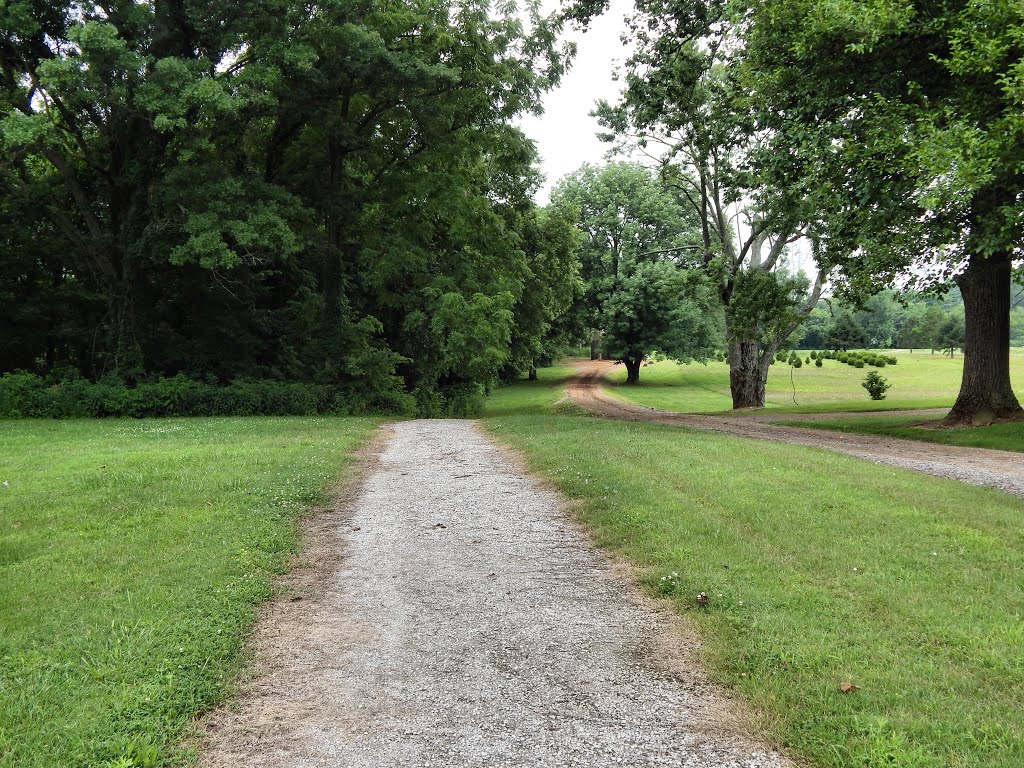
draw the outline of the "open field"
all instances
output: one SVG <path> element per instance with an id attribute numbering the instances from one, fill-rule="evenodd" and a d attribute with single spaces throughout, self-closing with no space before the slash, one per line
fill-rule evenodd
<path id="1" fill-rule="evenodd" d="M 798 370 L 778 362 L 770 368 L 765 407 L 782 413 L 807 413 L 837 411 L 912 409 L 952 406 L 958 392 L 962 373 L 962 355 L 951 359 L 939 353 L 932 355 L 925 349 L 911 353 L 904 351 L 885 351 L 898 359 L 898 364 L 881 369 L 869 368 L 858 369 L 834 360 L 825 360 L 821 368 L 806 364 Z M 611 388 L 617 395 L 631 402 L 661 409 L 689 413 L 714 413 L 730 410 L 728 365 L 723 362 L 683 365 L 670 362 L 660 362 L 641 369 L 640 384 L 632 387 L 619 386 Z M 876 370 L 893 385 L 883 401 L 872 401 L 860 385 L 869 370 Z M 1011 356 L 1012 378 L 1018 396 L 1024 401 L 1024 349 L 1014 349 Z M 623 368 L 609 378 L 619 384 L 626 379 Z"/>
<path id="2" fill-rule="evenodd" d="M 298 515 L 322 498 L 326 486 L 352 461 L 349 452 L 374 428 L 377 420 L 329 418 L 258 418 L 8 422 L 0 425 L 0 764 L 4 768 L 145 768 L 183 757 L 174 746 L 196 713 L 221 699 L 235 669 L 254 604 L 270 595 L 270 579 L 295 551 Z"/>
<path id="3" fill-rule="evenodd" d="M 532 466 L 578 502 L 577 515 L 598 543 L 638 566 L 649 589 L 668 598 L 704 638 L 704 655 L 714 675 L 750 702 L 764 730 L 780 744 L 820 766 L 918 768 L 949 766 L 1015 768 L 1024 763 L 1024 581 L 1024 504 L 1002 493 L 880 466 L 827 452 L 657 426 L 553 414 L 551 386 L 517 385 L 495 392 L 488 429 L 523 452 Z M 707 608 L 697 608 L 694 597 L 703 590 L 711 597 Z M 860 688 L 843 694 L 844 681 Z"/>

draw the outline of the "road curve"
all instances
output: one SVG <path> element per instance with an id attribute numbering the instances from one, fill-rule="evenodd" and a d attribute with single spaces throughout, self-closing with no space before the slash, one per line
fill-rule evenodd
<path id="1" fill-rule="evenodd" d="M 944 445 L 901 439 L 778 425 L 747 417 L 716 416 L 670 412 L 625 402 L 606 391 L 603 378 L 614 368 L 610 361 L 583 361 L 577 364 L 577 374 L 566 386 L 568 398 L 584 409 L 605 418 L 679 426 L 743 437 L 810 446 L 847 454 L 878 463 L 909 469 L 972 484 L 993 487 L 1024 499 L 1024 453 Z"/>

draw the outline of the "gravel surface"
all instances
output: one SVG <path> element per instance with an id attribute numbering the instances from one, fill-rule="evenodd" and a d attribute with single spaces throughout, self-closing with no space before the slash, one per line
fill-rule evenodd
<path id="1" fill-rule="evenodd" d="M 728 417 L 674 413 L 629 403 L 615 397 L 604 390 L 602 382 L 615 365 L 607 361 L 586 361 L 578 364 L 578 375 L 567 385 L 567 395 L 578 405 L 607 418 L 684 426 L 738 436 L 811 446 L 848 454 L 878 463 L 914 470 L 967 483 L 995 488 L 1024 498 L 1024 453 L 945 445 L 879 436 L 853 434 L 772 424 L 750 416 Z M 774 419 L 792 421 L 793 415 L 773 415 Z"/>
<path id="2" fill-rule="evenodd" d="M 790 763 L 746 735 L 738 705 L 709 684 L 694 661 L 695 641 L 666 613 L 629 588 L 629 576 L 593 549 L 570 521 L 558 497 L 521 471 L 514 460 L 466 421 L 413 421 L 396 424 L 357 496 L 315 518 L 307 536 L 306 560 L 286 597 L 274 603 L 256 631 L 256 672 L 233 707 L 210 718 L 202 759 L 203 766 L 278 767 L 561 766 L 664 766 L 780 768 Z"/>

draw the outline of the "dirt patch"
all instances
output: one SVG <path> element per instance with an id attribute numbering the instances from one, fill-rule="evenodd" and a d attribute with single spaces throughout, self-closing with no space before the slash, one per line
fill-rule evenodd
<path id="1" fill-rule="evenodd" d="M 694 660 L 695 639 L 681 633 L 672 616 L 637 595 L 620 571 L 586 541 L 550 490 L 522 471 L 470 421 L 410 421 L 392 425 L 390 440 L 357 496 L 350 495 L 324 523 L 321 552 L 296 594 L 303 599 L 277 606 L 257 630 L 256 671 L 237 704 L 213 717 L 200 764 L 210 766 L 317 768 L 387 766 L 538 766 L 592 768 L 615 765 L 774 768 L 790 763 L 746 734 L 734 704 L 707 682 Z"/>
<path id="2" fill-rule="evenodd" d="M 628 403 L 609 394 L 603 386 L 604 376 L 612 370 L 614 364 L 607 361 L 585 361 L 577 364 L 577 374 L 566 386 L 567 395 L 578 405 L 604 418 L 681 426 L 743 437 L 816 447 L 851 455 L 878 463 L 909 469 L 977 485 L 992 487 L 1024 498 L 1024 455 L 1015 452 L 942 445 L 888 437 L 835 432 L 778 425 L 749 415 L 737 417 L 674 413 Z M 791 415 L 773 416 L 767 418 L 793 420 Z M 905 412 L 926 415 L 930 412 Z M 813 415 L 822 418 L 827 415 Z"/>

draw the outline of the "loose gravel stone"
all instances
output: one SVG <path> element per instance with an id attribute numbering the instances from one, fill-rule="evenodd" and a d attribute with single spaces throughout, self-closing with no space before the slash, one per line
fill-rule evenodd
<path id="1" fill-rule="evenodd" d="M 391 438 L 357 498 L 344 509 L 325 513 L 311 532 L 307 558 L 314 560 L 297 586 L 304 600 L 278 600 L 257 633 L 257 672 L 235 707 L 212 717 L 201 764 L 253 768 L 485 766 L 604 767 L 782 768 L 788 761 L 747 735 L 738 706 L 709 684 L 693 657 L 696 645 L 671 616 L 634 592 L 623 572 L 590 546 L 565 513 L 559 498 L 517 468 L 515 462 L 466 421 L 410 421 L 391 426 Z M 340 561 L 330 553 L 343 547 Z"/>

